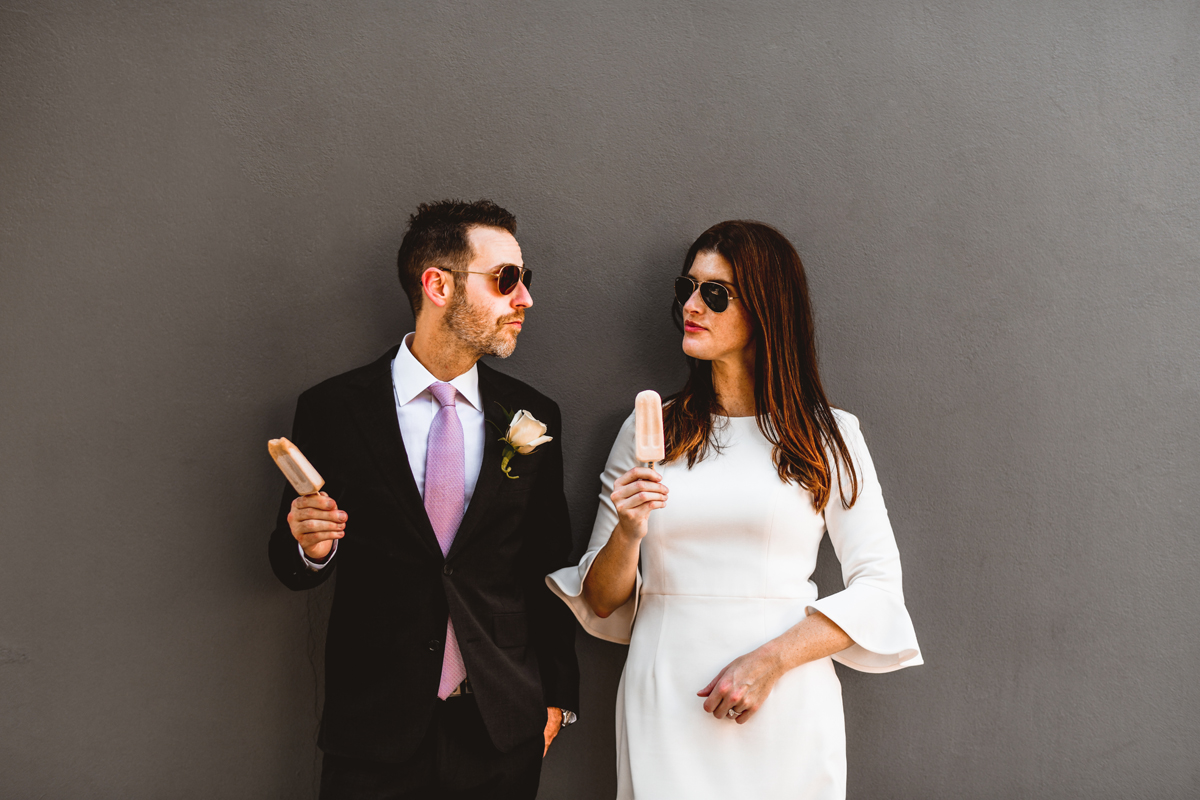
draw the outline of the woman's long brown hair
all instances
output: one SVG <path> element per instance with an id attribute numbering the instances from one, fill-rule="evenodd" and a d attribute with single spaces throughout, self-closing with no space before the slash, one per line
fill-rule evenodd
<path id="1" fill-rule="evenodd" d="M 835 474 L 843 507 L 853 506 L 859 493 L 858 476 L 823 389 L 818 373 L 813 318 L 804 268 L 796 250 L 781 233 L 765 223 L 738 220 L 719 223 L 701 234 L 686 254 L 682 274 L 687 274 L 699 253 L 717 252 L 732 265 L 736 293 L 752 320 L 755 343 L 755 413 L 758 427 L 774 446 L 773 459 L 781 480 L 795 482 L 811 492 L 817 512 L 827 507 Z M 686 457 L 689 469 L 716 445 L 713 436 L 713 416 L 722 412 L 712 384 L 711 362 L 688 358 L 690 373 L 684 388 L 663 408 L 667 462 Z M 841 482 L 843 464 L 851 487 L 849 500 Z M 681 307 L 675 303 L 676 320 L 681 322 Z"/>

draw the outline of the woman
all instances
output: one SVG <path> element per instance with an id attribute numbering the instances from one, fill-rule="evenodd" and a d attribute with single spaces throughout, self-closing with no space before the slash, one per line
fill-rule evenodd
<path id="1" fill-rule="evenodd" d="M 602 480 L 601 503 L 589 547 L 580 564 L 547 577 L 552 589 L 570 605 L 587 631 L 603 639 L 631 643 L 617 698 L 618 798 L 843 798 L 845 793 L 845 740 L 840 688 L 830 657 L 858 670 L 883 673 L 923 662 L 903 599 L 899 557 L 876 475 L 855 416 L 829 407 L 818 376 L 811 312 L 803 267 L 796 251 L 778 231 L 759 222 L 731 221 L 712 226 L 691 246 L 675 285 L 690 368 L 688 383 L 663 410 L 667 457 L 658 471 L 635 463 L 633 418 L 627 419 L 614 444 Z M 819 600 L 811 580 L 821 538 L 827 531 L 842 566 L 846 589 Z"/>

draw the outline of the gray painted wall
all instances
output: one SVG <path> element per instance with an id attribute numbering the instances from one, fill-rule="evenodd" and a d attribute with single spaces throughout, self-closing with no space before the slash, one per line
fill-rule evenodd
<path id="1" fill-rule="evenodd" d="M 8 2 L 0 10 L 0 476 L 4 499 L 0 634 L 0 794 L 5 797 L 226 798 L 307 797 L 313 788 L 314 670 L 327 596 L 290 594 L 273 580 L 264 548 L 282 479 L 265 455 L 265 439 L 287 431 L 296 394 L 316 381 L 374 358 L 412 325 L 391 266 L 405 216 L 423 199 L 489 196 L 517 212 L 527 263 L 537 269 L 536 304 L 516 355 L 500 367 L 556 396 L 565 410 L 568 489 L 580 548 L 592 521 L 599 468 L 638 389 L 675 390 L 684 371 L 669 313 L 669 278 L 697 233 L 724 217 L 774 222 L 797 243 L 811 273 L 826 380 L 834 402 L 859 415 L 881 473 L 906 569 L 906 592 L 928 665 L 883 677 L 845 672 L 851 798 L 1194 797 L 1200 790 L 1198 438 L 1200 5 L 1186 2 L 462 3 Z M 543 798 L 610 798 L 614 789 L 612 699 L 625 650 L 579 636 L 586 683 L 581 723 L 564 733 L 545 764 Z M 837 584 L 836 564 L 824 564 L 822 586 Z"/>

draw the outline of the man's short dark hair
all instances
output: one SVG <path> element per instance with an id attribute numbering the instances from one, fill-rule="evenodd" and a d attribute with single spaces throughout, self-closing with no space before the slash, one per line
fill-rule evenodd
<path id="1" fill-rule="evenodd" d="M 513 214 L 489 200 L 482 199 L 469 203 L 459 200 L 447 200 L 419 205 L 416 213 L 410 216 L 407 229 L 398 253 L 398 273 L 400 282 L 408 297 L 415 316 L 420 311 L 423 295 L 421 276 L 431 266 L 465 270 L 473 255 L 468 238 L 469 229 L 476 226 L 496 228 L 515 235 L 516 221 Z M 456 273 L 454 277 L 457 287 L 466 276 Z"/>

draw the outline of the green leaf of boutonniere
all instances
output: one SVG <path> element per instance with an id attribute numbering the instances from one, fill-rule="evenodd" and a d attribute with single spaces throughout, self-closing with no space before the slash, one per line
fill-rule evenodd
<path id="1" fill-rule="evenodd" d="M 517 453 L 515 449 L 504 439 L 499 440 L 505 443 L 500 468 L 509 479 L 518 479 L 520 476 L 511 474 L 511 468 L 509 464 L 512 459 Z"/>

